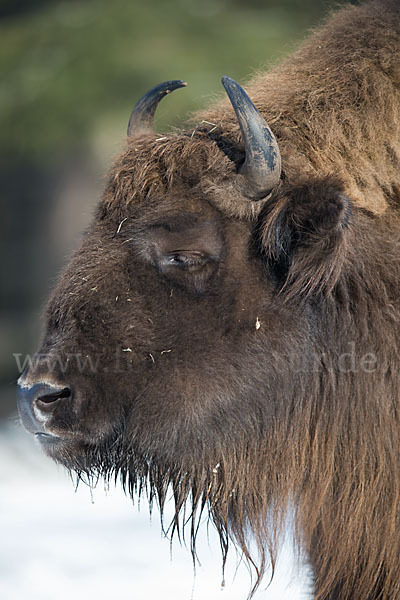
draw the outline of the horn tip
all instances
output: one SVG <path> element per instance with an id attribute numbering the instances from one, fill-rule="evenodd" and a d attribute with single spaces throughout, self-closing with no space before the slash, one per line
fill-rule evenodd
<path id="1" fill-rule="evenodd" d="M 186 87 L 188 85 L 186 81 L 180 80 L 173 80 L 168 83 L 170 83 L 180 87 Z"/>
<path id="2" fill-rule="evenodd" d="M 176 85 L 176 88 L 185 87 L 188 85 L 186 81 L 180 80 L 174 80 L 170 82 L 174 87 L 174 89 Z"/>
<path id="3" fill-rule="evenodd" d="M 165 84 L 160 84 L 159 89 L 159 93 L 162 95 L 168 94 L 172 92 L 177 89 L 185 87 L 188 85 L 186 81 L 180 80 L 173 80 L 169 81 L 164 83 Z"/>
<path id="4" fill-rule="evenodd" d="M 221 79 L 222 84 L 225 88 L 226 84 L 228 85 L 232 83 L 236 83 L 233 79 L 228 76 L 223 76 Z"/>
<path id="5" fill-rule="evenodd" d="M 228 76 L 223 76 L 221 80 L 223 86 L 229 97 L 232 98 L 233 95 L 241 94 L 241 95 L 245 94 L 247 96 L 246 92 L 243 89 L 235 80 Z"/>

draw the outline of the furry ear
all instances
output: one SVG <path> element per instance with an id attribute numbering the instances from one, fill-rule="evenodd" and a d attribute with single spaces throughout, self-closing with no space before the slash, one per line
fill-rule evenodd
<path id="1" fill-rule="evenodd" d="M 291 297 L 306 297 L 330 292 L 338 281 L 346 255 L 346 246 L 352 214 L 351 202 L 338 185 L 329 181 L 320 181 L 286 189 L 282 188 L 268 201 L 261 214 L 259 222 L 262 251 L 266 258 L 267 265 L 273 274 L 282 293 Z"/>

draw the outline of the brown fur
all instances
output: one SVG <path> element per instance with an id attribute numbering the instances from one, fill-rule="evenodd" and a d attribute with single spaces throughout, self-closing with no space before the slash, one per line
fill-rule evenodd
<path id="1" fill-rule="evenodd" d="M 147 491 L 163 507 L 168 487 L 172 486 L 176 504 L 174 528 L 179 530 L 189 511 L 193 552 L 200 514 L 206 507 L 220 534 L 223 554 L 232 538 L 262 576 L 269 554 L 275 559 L 277 538 L 288 507 L 295 505 L 297 542 L 310 553 L 315 575 L 316 600 L 391 600 L 400 597 L 400 546 L 399 289 L 400 223 L 398 211 L 400 183 L 400 11 L 395 0 L 346 7 L 333 16 L 286 62 L 252 81 L 246 89 L 277 135 L 282 155 L 283 179 L 262 209 L 238 196 L 233 183 L 244 153 L 238 126 L 227 100 L 202 113 L 190 129 L 165 136 L 150 134 L 129 140 L 127 150 L 117 159 L 93 225 L 63 275 L 49 303 L 46 331 L 37 368 L 24 376 L 31 382 L 51 377 L 72 387 L 75 397 L 59 402 L 48 428 L 64 439 L 46 450 L 55 459 L 89 477 L 120 475 L 130 493 Z M 98 360 L 94 368 L 76 368 L 76 355 Z M 166 259 L 178 249 L 186 263 L 176 264 Z M 258 557 L 249 550 L 248 534 L 256 536 Z"/>

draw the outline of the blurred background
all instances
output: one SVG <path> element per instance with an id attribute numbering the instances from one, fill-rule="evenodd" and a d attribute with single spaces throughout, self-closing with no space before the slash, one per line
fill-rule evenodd
<path id="1" fill-rule="evenodd" d="M 59 269 L 76 246 L 100 196 L 107 168 L 113 156 L 121 149 L 131 109 L 138 98 L 157 83 L 171 79 L 185 79 L 189 85 L 164 101 L 157 112 L 156 128 L 161 131 L 182 125 L 192 110 L 202 107 L 222 93 L 220 79 L 224 73 L 243 83 L 256 71 L 267 68 L 289 53 L 331 7 L 329 0 L 43 0 L 0 0 L 0 190 L 1 206 L 0 229 L 0 447 L 2 464 L 0 497 L 9 498 L 8 510 L 19 503 L 12 501 L 14 490 L 20 500 L 25 491 L 12 483 L 25 477 L 33 459 L 38 475 L 56 467 L 43 467 L 35 447 L 15 423 L 15 383 L 19 374 L 16 353 L 20 362 L 35 351 L 41 327 L 40 312 Z M 12 596 L 10 590 L 2 598 L 28 598 L 23 595 Z"/>

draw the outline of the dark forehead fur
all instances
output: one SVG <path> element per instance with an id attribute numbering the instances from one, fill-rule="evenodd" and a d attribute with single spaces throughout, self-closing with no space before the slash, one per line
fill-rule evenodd
<path id="1" fill-rule="evenodd" d="M 195 194 L 206 193 L 207 184 L 220 185 L 231 179 L 244 155 L 233 143 L 230 147 L 232 158 L 236 158 L 237 164 L 220 150 L 221 138 L 217 142 L 207 132 L 193 130 L 192 132 L 164 136 L 149 134 L 138 139 L 129 140 L 127 149 L 116 161 L 111 172 L 104 200 L 104 208 L 107 213 L 125 214 L 126 208 L 132 213 L 145 209 L 152 209 L 152 198 L 161 198 L 171 191 L 179 198 L 179 192 Z M 225 142 L 225 146 L 229 149 L 229 143 Z"/>

